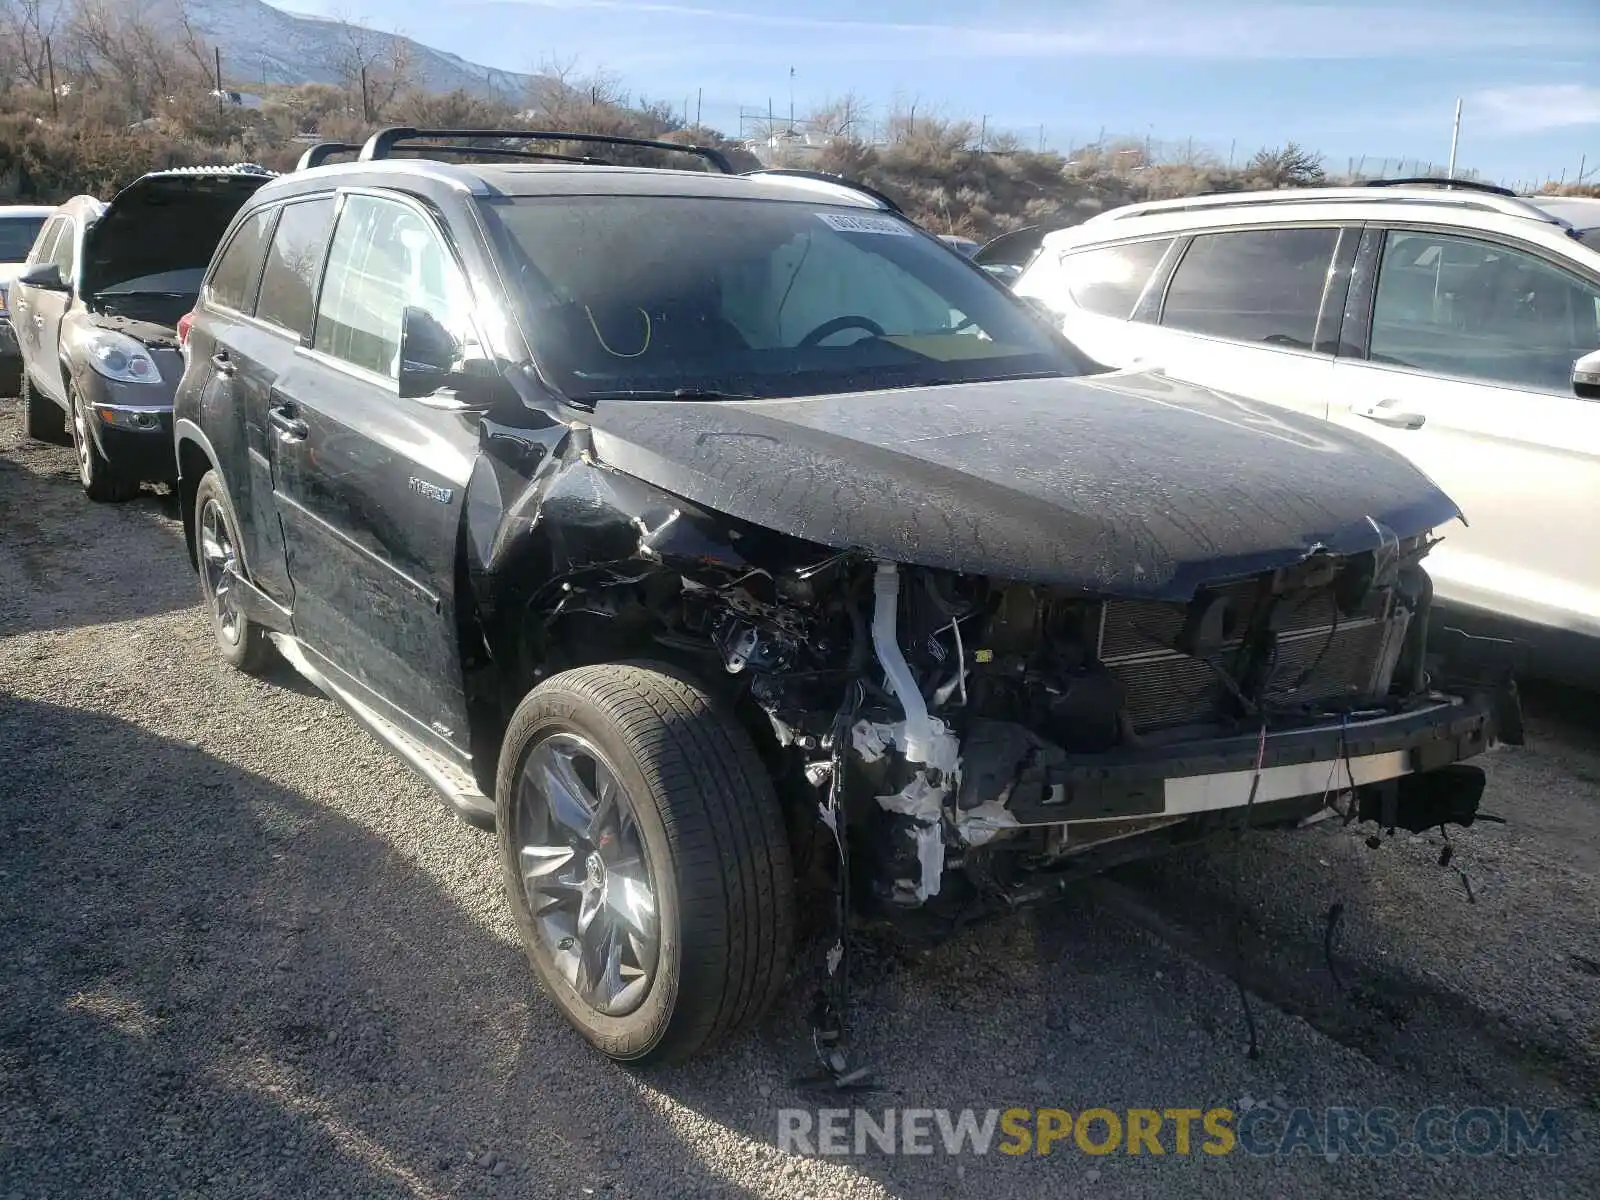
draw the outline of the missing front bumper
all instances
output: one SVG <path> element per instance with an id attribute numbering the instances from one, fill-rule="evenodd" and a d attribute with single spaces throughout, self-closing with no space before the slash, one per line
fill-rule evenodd
<path id="1" fill-rule="evenodd" d="M 1296 729 L 1251 734 L 1092 756 L 1055 755 L 1052 762 L 1037 762 L 1020 774 L 1005 805 L 1011 819 L 1020 826 L 1184 816 L 1240 807 L 1252 802 L 1251 791 L 1260 764 L 1253 804 L 1361 788 L 1414 774 L 1419 775 L 1473 757 L 1492 747 L 1496 739 L 1496 712 L 1505 702 L 1486 693 L 1468 698 L 1438 696 L 1403 712 Z"/>

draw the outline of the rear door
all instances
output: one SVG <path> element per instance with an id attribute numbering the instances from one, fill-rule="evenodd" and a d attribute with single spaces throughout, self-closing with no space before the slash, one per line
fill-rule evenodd
<path id="1" fill-rule="evenodd" d="M 1600 348 L 1600 281 L 1532 245 L 1443 229 L 1391 226 L 1367 231 L 1348 331 L 1349 355 L 1337 361 L 1333 419 L 1385 442 L 1417 464 L 1462 506 L 1469 525 L 1452 525 L 1427 562 L 1441 598 L 1540 624 L 1600 636 L 1600 539 L 1590 529 L 1600 508 L 1600 403 L 1575 396 L 1570 379 L 1575 358 Z"/>
<path id="2" fill-rule="evenodd" d="M 477 453 L 479 415 L 446 392 L 421 400 L 400 398 L 397 388 L 402 311 L 409 305 L 425 309 L 449 330 L 467 355 L 482 343 L 471 323 L 473 304 L 455 254 L 432 214 L 420 203 L 393 194 L 352 191 L 344 194 L 320 291 L 313 342 L 276 381 L 268 417 L 273 430 L 274 477 L 295 598 L 295 630 L 309 648 L 363 689 L 379 710 L 435 749 L 465 759 L 469 748 L 456 625 L 456 566 L 464 491 Z"/>
<path id="3" fill-rule="evenodd" d="M 1177 378 L 1321 417 L 1327 416 L 1335 347 L 1349 270 L 1342 265 L 1353 257 L 1357 234 L 1331 225 L 1218 231 L 1196 234 L 1189 241 L 1161 295 L 1146 294 L 1127 333 L 1136 339 L 1138 366 L 1162 369 Z"/>
<path id="4" fill-rule="evenodd" d="M 196 418 L 212 446 L 238 519 L 245 563 L 253 582 L 281 605 L 289 608 L 291 601 L 281 529 L 272 489 L 269 442 L 263 425 L 275 362 L 291 359 L 298 335 L 256 318 L 257 295 L 264 264 L 280 209 L 266 206 L 245 217 L 222 248 L 202 290 L 187 348 L 187 364 L 179 408 L 198 407 Z M 324 226 L 331 224 L 331 197 L 324 202 Z"/>

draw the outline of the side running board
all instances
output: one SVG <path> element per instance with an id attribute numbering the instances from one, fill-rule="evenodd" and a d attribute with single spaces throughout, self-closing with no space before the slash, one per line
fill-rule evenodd
<path id="1" fill-rule="evenodd" d="M 455 811 L 463 821 L 477 828 L 491 832 L 495 826 L 495 807 L 493 799 L 483 793 L 466 770 L 420 742 L 332 681 L 312 663 L 295 637 L 271 632 L 269 639 L 295 670 L 346 710 L 354 719 L 388 747 L 427 781 Z"/>

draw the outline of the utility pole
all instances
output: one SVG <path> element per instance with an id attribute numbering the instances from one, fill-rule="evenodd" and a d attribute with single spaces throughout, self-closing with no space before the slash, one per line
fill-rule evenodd
<path id="1" fill-rule="evenodd" d="M 214 47 L 214 53 L 215 73 L 219 121 L 223 118 L 225 99 L 223 88 L 223 82 L 220 47 Z"/>
<path id="2" fill-rule="evenodd" d="M 794 132 L 795 116 L 794 83 L 795 79 L 795 69 L 792 65 L 789 72 L 789 132 L 792 136 Z"/>
<path id="3" fill-rule="evenodd" d="M 58 94 L 53 62 L 53 53 L 51 39 L 45 38 L 45 48 L 51 99 L 52 119 L 57 118 L 59 114 Z"/>
<path id="4" fill-rule="evenodd" d="M 984 152 L 986 141 L 987 119 L 987 114 L 983 114 L 981 121 L 980 133 L 978 149 L 980 154 Z"/>
<path id="5" fill-rule="evenodd" d="M 1039 130 L 1038 149 L 1038 153 L 1043 154 L 1045 146 L 1045 126 L 1041 123 Z"/>
<path id="6" fill-rule="evenodd" d="M 1447 171 L 1447 179 L 1454 179 L 1455 175 L 1457 159 L 1457 150 L 1460 131 L 1462 112 L 1462 101 L 1459 97 L 1456 102 L 1450 149 L 1449 165 Z"/>
<path id="7" fill-rule="evenodd" d="M 360 81 L 363 121 L 368 124 L 372 123 L 373 118 L 370 105 L 368 82 L 368 69 L 364 63 L 360 69 Z"/>
<path id="8" fill-rule="evenodd" d="M 697 89 L 695 127 L 702 127 L 703 88 Z"/>

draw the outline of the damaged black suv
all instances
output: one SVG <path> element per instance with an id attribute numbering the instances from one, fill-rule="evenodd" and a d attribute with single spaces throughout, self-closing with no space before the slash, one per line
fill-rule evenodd
<path id="1" fill-rule="evenodd" d="M 734 175 L 717 152 L 545 134 L 455 134 L 380 133 L 353 162 L 309 166 L 263 186 L 241 210 L 210 269 L 194 315 L 174 420 L 185 525 L 222 656 L 247 670 L 280 653 L 426 776 L 469 821 L 497 829 L 504 873 L 531 966 L 572 1023 L 605 1054 L 631 1061 L 684 1058 L 755 1017 L 785 981 L 800 894 L 820 885 L 843 919 L 951 919 L 1052 894 L 1066 878 L 1239 821 L 1288 827 L 1334 804 L 1393 829 L 1473 820 L 1484 775 L 1461 764 L 1497 739 L 1498 691 L 1450 681 L 1427 655 L 1430 585 L 1421 560 L 1457 507 L 1398 455 L 1328 425 L 1151 374 L 1098 372 L 1001 286 L 866 190 L 796 172 Z M 616 154 L 691 153 L 713 170 L 595 165 L 595 144 Z M 487 167 L 447 160 L 458 149 L 495 156 Z"/>

